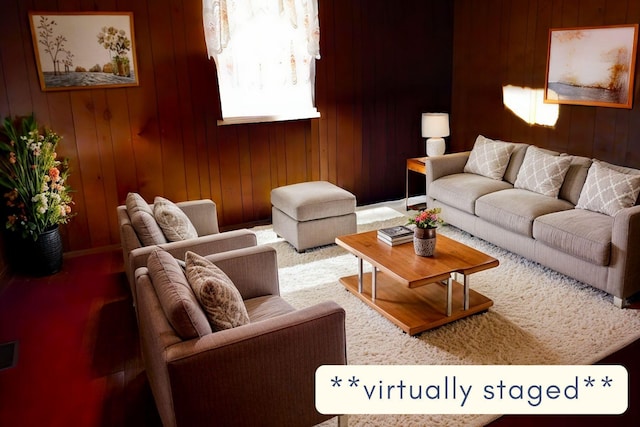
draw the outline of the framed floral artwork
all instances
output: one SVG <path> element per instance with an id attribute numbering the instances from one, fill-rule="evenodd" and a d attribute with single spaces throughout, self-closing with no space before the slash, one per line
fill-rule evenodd
<path id="1" fill-rule="evenodd" d="M 34 48 L 41 89 L 46 91 L 137 86 L 138 82 L 134 37 L 133 14 L 129 12 L 81 12 L 75 13 L 29 12 L 29 17 Z"/>
<path id="2" fill-rule="evenodd" d="M 601 106 L 619 108 L 632 108 L 633 89 L 636 59 L 638 24 L 557 29 L 550 29 L 544 102 L 550 103 Z"/>

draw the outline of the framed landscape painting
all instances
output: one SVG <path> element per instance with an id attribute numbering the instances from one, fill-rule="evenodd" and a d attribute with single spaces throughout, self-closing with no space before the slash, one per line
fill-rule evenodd
<path id="1" fill-rule="evenodd" d="M 551 29 L 549 35 L 548 59 L 545 86 L 545 102 L 550 103 L 601 106 L 619 108 L 632 108 L 633 89 L 636 59 L 638 24 L 625 25 L 558 29 Z"/>
<path id="2" fill-rule="evenodd" d="M 138 84 L 134 37 L 133 14 L 129 12 L 83 12 L 75 13 L 29 12 L 31 30 L 41 89 L 45 91 L 137 86 Z"/>

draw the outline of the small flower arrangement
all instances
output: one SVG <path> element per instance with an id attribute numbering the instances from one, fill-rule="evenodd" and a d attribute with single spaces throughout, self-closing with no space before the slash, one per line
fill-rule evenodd
<path id="1" fill-rule="evenodd" d="M 439 216 L 441 212 L 441 208 L 433 208 L 420 211 L 415 217 L 409 219 L 409 224 L 415 224 L 419 228 L 425 229 L 430 228 L 436 228 L 440 225 L 445 223 Z"/>
<path id="2" fill-rule="evenodd" d="M 37 240 L 39 234 L 57 225 L 67 223 L 71 217 L 72 198 L 70 194 L 71 189 L 66 183 L 68 172 L 67 163 L 57 160 L 56 148 L 61 137 L 51 130 L 45 130 L 44 134 L 40 132 L 33 115 L 18 120 L 14 123 L 9 117 L 4 120 L 2 134 L 5 138 L 0 139 L 0 187 L 5 200 L 4 209 L 7 229 L 21 233 L 22 237 Z"/>
<path id="3" fill-rule="evenodd" d="M 110 55 L 115 54 L 111 57 L 113 65 L 113 74 L 130 77 L 129 60 L 127 54 L 131 49 L 131 40 L 126 36 L 126 32 L 124 30 L 106 26 L 97 34 L 98 42 L 101 46 L 110 51 Z"/>

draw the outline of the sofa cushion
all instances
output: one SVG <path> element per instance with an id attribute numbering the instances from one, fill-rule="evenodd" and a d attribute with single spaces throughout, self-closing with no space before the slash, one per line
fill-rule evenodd
<path id="1" fill-rule="evenodd" d="M 138 238 L 143 246 L 159 245 L 168 242 L 162 230 L 156 221 L 153 215 L 143 210 L 137 210 L 129 218 Z"/>
<path id="2" fill-rule="evenodd" d="M 474 146 L 471 151 L 467 162 L 464 168 L 464 172 L 476 174 L 497 180 L 502 180 L 510 159 L 511 154 L 514 149 L 514 145 L 508 142 L 492 140 L 480 135 L 476 139 Z"/>
<path id="3" fill-rule="evenodd" d="M 540 242 L 574 256 L 598 265 L 604 266 L 609 265 L 612 234 L 613 218 L 603 214 L 580 209 L 572 209 L 540 216 L 534 221 L 533 230 L 533 237 Z"/>
<path id="4" fill-rule="evenodd" d="M 602 213 L 612 216 L 622 209 L 633 206 L 636 202 L 640 189 L 640 171 L 628 168 L 614 167 L 604 162 L 594 160 L 590 168 L 582 191 L 576 207 L 580 209 L 584 209 Z"/>
<path id="5" fill-rule="evenodd" d="M 471 173 L 460 173 L 458 174 L 446 175 L 432 182 L 429 187 L 429 197 L 456 208 L 471 214 L 475 214 L 476 201 L 479 197 L 493 192 L 512 188 L 512 185 L 505 181 L 497 180 Z"/>
<path id="6" fill-rule="evenodd" d="M 147 268 L 165 316 L 178 335 L 184 340 L 200 337 L 211 333 L 212 329 L 191 288 L 182 269 L 172 255 L 162 249 L 156 249 L 148 256 Z"/>
<path id="7" fill-rule="evenodd" d="M 295 311 L 293 307 L 281 297 L 277 295 L 267 295 L 245 300 L 244 302 L 251 322 L 255 322 L 268 319 L 277 316 Z"/>
<path id="8" fill-rule="evenodd" d="M 577 204 L 587 176 L 588 171 L 592 163 L 591 159 L 579 156 L 572 156 L 572 160 L 565 176 L 565 178 L 560 190 L 558 197 L 568 201 L 575 205 Z"/>
<path id="9" fill-rule="evenodd" d="M 196 238 L 198 237 L 197 231 L 185 213 L 174 203 L 167 199 L 158 196 L 154 198 L 153 212 L 155 219 L 162 230 L 167 240 L 173 242 Z"/>
<path id="10" fill-rule="evenodd" d="M 572 156 L 560 156 L 550 154 L 534 146 L 528 147 L 521 167 L 518 173 L 514 187 L 529 190 L 550 197 L 557 197 L 572 159 Z"/>
<path id="11" fill-rule="evenodd" d="M 205 312 L 213 330 L 218 331 L 248 324 L 250 320 L 240 293 L 231 280 L 224 272 L 213 263 L 205 258 L 188 250 L 185 257 L 187 279 Z"/>
<path id="12" fill-rule="evenodd" d="M 567 201 L 542 195 L 538 193 L 522 189 L 509 189 L 488 194 L 479 198 L 476 203 L 475 211 L 477 216 L 493 224 L 528 237 L 532 237 L 533 222 L 538 216 L 564 210 L 573 209 L 573 205 Z"/>

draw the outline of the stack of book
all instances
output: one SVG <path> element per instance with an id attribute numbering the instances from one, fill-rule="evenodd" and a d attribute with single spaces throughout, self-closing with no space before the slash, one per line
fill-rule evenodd
<path id="1" fill-rule="evenodd" d="M 410 228 L 403 226 L 397 226 L 395 227 L 385 228 L 377 230 L 377 235 L 378 239 L 387 244 L 393 246 L 401 244 L 410 242 L 413 240 L 413 236 L 414 232 Z"/>

